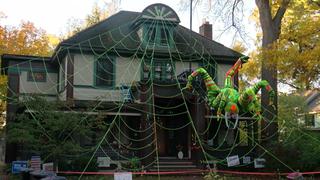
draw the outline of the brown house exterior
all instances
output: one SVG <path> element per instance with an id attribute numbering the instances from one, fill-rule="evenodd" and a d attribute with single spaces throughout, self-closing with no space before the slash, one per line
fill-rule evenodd
<path id="1" fill-rule="evenodd" d="M 225 73 L 242 54 L 234 51 L 210 39 L 210 35 L 206 30 L 206 26 L 212 33 L 212 27 L 206 23 L 201 30 L 204 34 L 209 34 L 208 38 L 179 25 L 180 21 L 176 13 L 169 7 L 163 4 L 154 4 L 147 7 L 141 12 L 121 11 L 97 24 L 90 27 L 61 42 L 51 57 L 24 56 L 8 54 L 2 55 L 2 73 L 8 76 L 8 90 L 7 123 L 14 121 L 19 109 L 11 101 L 12 97 L 33 94 L 40 94 L 50 100 L 71 101 L 71 107 L 75 110 L 85 104 L 95 101 L 102 102 L 98 109 L 106 115 L 106 120 L 112 121 L 117 116 L 121 117 L 124 124 L 119 124 L 124 135 L 117 140 L 110 140 L 110 146 L 103 147 L 96 153 L 95 157 L 108 156 L 113 162 L 124 161 L 121 155 L 126 157 L 137 156 L 141 159 L 145 169 L 151 170 L 157 168 L 162 160 L 164 168 L 170 168 L 170 161 L 179 162 L 184 162 L 184 168 L 203 167 L 204 158 L 202 151 L 196 139 L 196 133 L 203 141 L 202 148 L 213 157 L 224 159 L 230 155 L 248 156 L 255 157 L 254 139 L 259 135 L 255 134 L 258 125 L 251 119 L 241 117 L 239 125 L 247 134 L 242 134 L 237 130 L 229 130 L 222 121 L 218 121 L 200 97 L 187 93 L 183 93 L 180 89 L 186 85 L 186 77 L 190 72 L 190 68 L 206 67 L 218 85 L 223 86 Z M 18 157 L 25 158 L 14 144 L 7 144 L 6 155 L 6 162 L 11 162 Z M 123 155 L 118 146 L 112 146 L 113 142 L 134 147 L 146 147 Z M 178 160 L 177 155 L 180 150 L 183 154 L 183 158 Z M 136 142 L 125 137 L 137 138 L 142 141 Z M 129 130 L 132 129 L 139 130 L 137 134 Z M 94 110 L 88 113 L 98 113 Z M 99 63 L 102 58 L 104 63 Z M 234 83 L 237 84 L 237 76 Z"/>

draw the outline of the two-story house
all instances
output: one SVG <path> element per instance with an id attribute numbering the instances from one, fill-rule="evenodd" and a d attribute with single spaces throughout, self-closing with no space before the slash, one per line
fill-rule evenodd
<path id="1" fill-rule="evenodd" d="M 182 151 L 182 159 L 200 165 L 203 159 L 203 150 L 216 157 L 223 159 L 228 155 L 237 154 L 241 155 L 253 153 L 253 144 L 247 136 L 255 137 L 256 124 L 249 121 L 241 121 L 240 125 L 247 134 L 228 129 L 222 121 L 217 121 L 200 98 L 194 95 L 183 93 L 181 89 L 186 85 L 186 75 L 198 67 L 205 67 L 219 86 L 223 86 L 226 72 L 241 55 L 219 43 L 212 40 L 212 25 L 206 22 L 200 28 L 200 35 L 180 25 L 179 17 L 173 9 L 163 4 L 152 4 L 141 12 L 121 11 L 61 42 L 57 47 L 51 57 L 26 56 L 9 54 L 2 55 L 2 73 L 8 76 L 7 124 L 15 120 L 17 109 L 15 104 L 10 103 L 11 97 L 32 94 L 40 94 L 50 100 L 68 101 L 73 111 L 87 103 L 94 102 L 100 102 L 98 108 L 92 109 L 91 114 L 102 112 L 108 122 L 121 118 L 122 124 L 117 125 L 118 130 L 109 131 L 114 134 L 121 131 L 120 138 L 108 138 L 110 146 L 103 147 L 103 152 L 99 149 L 96 156 L 108 156 L 114 161 L 123 159 L 122 155 L 130 158 L 128 154 L 122 154 L 113 143 L 128 147 L 133 146 L 136 150 L 130 150 L 134 156 L 141 158 L 145 168 L 151 167 L 155 158 L 159 160 L 172 159 L 179 160 L 176 155 Z M 11 144 L 7 144 L 6 157 L 7 162 L 13 161 L 19 154 L 19 148 Z M 234 81 L 237 86 L 237 76 Z M 204 144 L 199 146 L 199 140 Z"/>

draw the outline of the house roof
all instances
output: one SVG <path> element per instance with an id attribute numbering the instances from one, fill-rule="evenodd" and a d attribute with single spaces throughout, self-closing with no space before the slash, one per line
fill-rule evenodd
<path id="1" fill-rule="evenodd" d="M 143 12 L 121 11 L 100 22 L 77 33 L 71 37 L 61 42 L 56 48 L 52 57 L 46 57 L 11 55 L 10 54 L 2 55 L 2 60 L 1 65 L 2 69 L 2 73 L 6 73 L 5 67 L 8 67 L 8 60 L 31 61 L 43 60 L 52 62 L 56 62 L 66 54 L 71 51 L 77 51 L 83 53 L 103 54 L 107 52 L 114 52 L 122 54 L 142 54 L 147 51 L 150 53 L 154 49 L 144 49 L 141 44 L 141 40 L 139 36 L 139 31 L 144 22 L 149 22 L 155 20 L 157 20 L 162 23 L 164 22 L 173 28 L 174 49 L 167 50 L 169 48 L 155 49 L 155 56 L 167 56 L 176 55 L 175 58 L 190 60 L 203 60 L 203 58 L 211 60 L 225 61 L 233 63 L 239 57 L 243 55 L 219 43 L 205 37 L 180 25 L 179 24 L 180 20 L 176 13 L 169 7 L 159 3 L 148 6 Z M 155 12 L 151 12 L 154 8 Z"/>
<path id="2" fill-rule="evenodd" d="M 9 61 L 13 60 L 14 61 L 16 62 L 15 66 L 16 65 L 18 64 L 22 66 L 22 65 L 26 65 L 26 63 L 27 63 L 33 62 L 31 61 L 37 62 L 37 61 L 42 63 L 45 62 L 49 62 L 51 61 L 51 57 L 45 57 L 35 56 L 25 55 L 7 54 L 2 54 L 0 58 L 1 60 L 1 74 L 7 74 L 9 65 Z M 27 64 L 27 65 L 28 66 L 30 64 Z"/>
<path id="3" fill-rule="evenodd" d="M 308 91 L 307 91 L 303 93 L 304 97 L 306 97 L 306 103 L 308 108 L 310 112 L 320 112 L 320 91 L 318 90 L 310 90 Z"/>
<path id="4" fill-rule="evenodd" d="M 120 11 L 112 16 L 88 28 L 61 42 L 58 46 L 53 56 L 53 59 L 57 59 L 60 55 L 72 50 L 79 50 L 82 52 L 90 51 L 89 52 L 95 51 L 101 53 L 114 51 L 128 53 L 135 53 L 139 51 L 143 52 L 145 50 L 141 48 L 141 42 L 138 34 L 139 26 L 136 26 L 135 22 L 141 18 L 142 13 L 129 11 Z M 208 56 L 229 58 L 233 61 L 243 55 L 219 43 L 209 39 L 203 36 L 180 25 L 177 25 L 173 27 L 174 29 L 173 38 L 176 46 L 172 53 L 178 53 L 184 56 L 188 55 L 195 57 L 208 57 Z M 169 54 L 165 51 L 156 51 L 159 53 Z"/>

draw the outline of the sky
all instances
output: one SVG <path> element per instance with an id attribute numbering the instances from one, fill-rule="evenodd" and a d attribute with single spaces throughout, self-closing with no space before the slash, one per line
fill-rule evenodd
<path id="1" fill-rule="evenodd" d="M 30 21 L 34 23 L 36 27 L 44 29 L 50 34 L 59 35 L 66 31 L 66 24 L 70 18 L 84 19 L 86 15 L 90 13 L 94 3 L 102 6 L 106 0 L 0 0 L 0 12 L 2 12 L 6 15 L 6 19 L 1 19 L 0 23 L 3 25 L 17 26 L 23 21 Z M 158 3 L 163 3 L 169 6 L 176 11 L 181 21 L 181 25 L 190 28 L 190 21 L 189 8 L 181 8 L 180 0 L 121 0 L 120 10 L 124 10 L 141 12 L 146 7 L 151 4 Z M 229 47 L 232 45 L 233 39 L 227 34 L 225 34 L 219 38 L 215 36 L 220 33 L 222 28 L 220 24 L 215 21 L 208 11 L 205 6 L 198 6 L 193 9 L 193 18 L 192 29 L 197 32 L 199 31 L 199 27 L 205 19 L 210 22 L 214 22 L 213 27 L 213 36 L 215 40 Z M 248 21 L 247 25 L 249 33 L 252 37 L 248 36 L 249 46 L 253 46 L 255 34 L 254 25 Z M 251 3 L 246 4 L 246 13 L 250 14 L 254 6 L 253 0 Z"/>

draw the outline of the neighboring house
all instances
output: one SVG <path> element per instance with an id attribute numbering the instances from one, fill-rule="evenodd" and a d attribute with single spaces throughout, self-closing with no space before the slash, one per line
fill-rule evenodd
<path id="1" fill-rule="evenodd" d="M 305 125 L 313 130 L 320 130 L 320 91 L 318 90 L 309 90 L 304 93 L 304 97 L 306 98 L 305 104 L 306 103 L 307 108 L 307 112 L 305 115 Z"/>
<path id="2" fill-rule="evenodd" d="M 138 145 L 145 148 L 132 153 L 142 159 L 146 169 L 152 168 L 156 153 L 152 151 L 157 143 L 160 160 L 171 159 L 176 160 L 177 154 L 181 149 L 185 161 L 193 165 L 200 165 L 204 155 L 195 142 L 195 130 L 200 134 L 200 138 L 205 139 L 204 147 L 207 152 L 215 157 L 222 158 L 233 155 L 241 155 L 255 156 L 254 140 L 258 137 L 256 132 L 257 126 L 249 120 L 242 118 L 239 124 L 243 132 L 228 129 L 222 121 L 216 121 L 204 103 L 190 94 L 183 96 L 180 89 L 186 85 L 186 77 L 192 69 L 202 66 L 207 68 L 219 86 L 223 86 L 225 74 L 232 65 L 242 55 L 212 40 L 212 25 L 206 23 L 201 26 L 199 34 L 179 25 L 180 21 L 175 11 L 163 4 L 152 4 L 140 12 L 122 11 L 88 28 L 61 42 L 56 49 L 52 57 L 25 56 L 8 54 L 2 55 L 2 72 L 8 76 L 8 91 L 7 124 L 15 119 L 18 107 L 10 102 L 12 97 L 33 94 L 40 94 L 50 100 L 58 100 L 67 101 L 75 111 L 83 104 L 97 101 L 103 102 L 98 111 L 104 112 L 106 121 L 114 119 L 116 115 L 120 116 L 125 123 L 133 129 L 140 129 L 141 133 L 136 138 L 144 140 Z M 100 149 L 95 156 L 109 156 L 113 161 L 122 160 L 116 153 L 122 153 L 117 148 L 104 147 L 103 153 Z M 6 153 L 6 162 L 11 162 L 21 155 L 18 147 L 8 143 Z M 151 124 L 155 119 L 159 125 L 157 129 L 157 141 L 153 140 Z M 123 125 L 120 130 L 133 139 L 136 135 Z M 120 137 L 121 144 L 135 145 L 136 142 L 124 137 Z M 190 122 L 191 118 L 194 126 L 189 125 L 175 131 L 166 129 L 161 127 L 176 129 Z M 234 82 L 238 83 L 236 75 Z M 109 141 L 114 144 L 114 139 Z"/>

